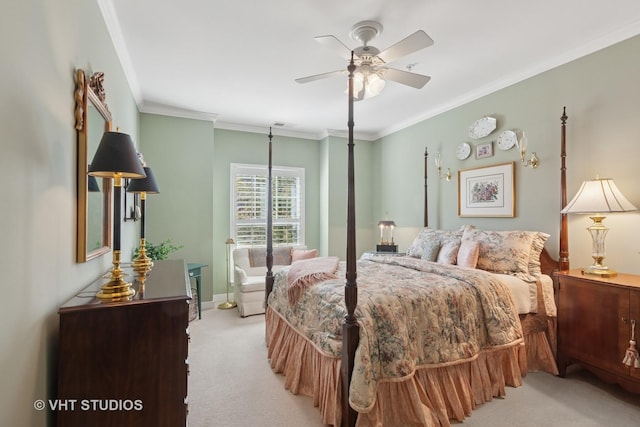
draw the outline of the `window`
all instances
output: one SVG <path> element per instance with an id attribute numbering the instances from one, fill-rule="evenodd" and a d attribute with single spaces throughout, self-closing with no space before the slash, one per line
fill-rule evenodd
<path id="1" fill-rule="evenodd" d="M 267 188 L 268 170 L 266 165 L 255 165 L 231 164 L 231 226 L 233 238 L 238 246 L 266 246 L 267 198 Z M 272 230 L 273 244 L 305 245 L 304 222 L 304 168 L 297 168 L 272 166 Z"/>

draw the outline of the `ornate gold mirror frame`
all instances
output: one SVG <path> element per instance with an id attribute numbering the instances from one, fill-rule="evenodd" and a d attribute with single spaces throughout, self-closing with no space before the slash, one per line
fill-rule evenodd
<path id="1" fill-rule="evenodd" d="M 89 158 L 92 158 L 105 131 L 110 131 L 112 126 L 111 114 L 105 102 L 105 93 L 102 85 L 103 79 L 103 73 L 93 73 L 88 81 L 83 70 L 77 69 L 76 74 L 76 87 L 75 96 L 76 104 L 75 115 L 78 140 L 77 162 L 77 262 L 85 262 L 109 252 L 111 248 L 111 201 L 112 185 L 110 179 L 96 179 L 87 175 Z"/>

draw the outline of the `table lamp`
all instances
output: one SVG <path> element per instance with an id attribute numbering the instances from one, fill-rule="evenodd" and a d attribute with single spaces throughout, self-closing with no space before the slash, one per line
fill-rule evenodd
<path id="1" fill-rule="evenodd" d="M 564 214 L 569 213 L 589 214 L 593 222 L 588 228 L 592 238 L 592 256 L 594 260 L 594 264 L 584 269 L 582 273 L 596 275 L 603 277 L 612 277 L 616 275 L 615 271 L 604 265 L 605 251 L 605 237 L 609 229 L 602 223 L 605 218 L 601 213 L 624 212 L 638 210 L 635 206 L 629 202 L 616 186 L 612 179 L 597 179 L 584 181 L 574 198 L 560 212 Z"/>
<path id="2" fill-rule="evenodd" d="M 136 152 L 132 139 L 128 134 L 117 132 L 109 131 L 104 133 L 88 171 L 88 175 L 106 178 L 113 178 L 114 183 L 113 246 L 113 266 L 110 281 L 103 285 L 97 295 L 99 299 L 112 300 L 130 299 L 135 293 L 130 284 L 123 279 L 123 274 L 120 268 L 121 222 L 122 182 L 123 178 L 145 178 L 145 172 Z"/>
<path id="3" fill-rule="evenodd" d="M 382 220 L 378 222 L 378 226 L 380 230 L 380 243 L 376 247 L 377 252 L 397 252 L 397 246 L 394 241 L 393 236 L 393 230 L 396 225 L 394 221 L 390 220 Z"/>

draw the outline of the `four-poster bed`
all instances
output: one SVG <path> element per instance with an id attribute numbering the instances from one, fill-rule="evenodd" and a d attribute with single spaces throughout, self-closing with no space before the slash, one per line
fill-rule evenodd
<path id="1" fill-rule="evenodd" d="M 303 291 L 301 300 L 294 303 L 287 299 L 287 272 L 272 275 L 271 208 L 271 131 L 269 135 L 269 201 L 267 226 L 266 338 L 272 369 L 285 375 L 285 387 L 295 394 L 311 395 L 321 412 L 323 424 L 350 426 L 389 425 L 390 420 L 403 425 L 427 426 L 448 425 L 450 419 L 463 420 L 479 404 L 505 394 L 504 387 L 521 385 L 521 380 L 528 370 L 541 369 L 557 374 L 553 352 L 555 341 L 555 306 L 543 279 L 533 279 L 535 299 L 531 313 L 515 313 L 512 296 L 495 274 L 478 269 L 468 269 L 435 263 L 426 263 L 411 257 L 377 257 L 359 262 L 356 258 L 352 79 L 355 68 L 352 60 L 349 67 L 347 255 L 335 274 L 346 279 L 343 288 L 340 279 L 314 284 Z M 527 237 L 529 244 L 537 240 L 538 250 L 527 252 L 524 263 L 537 271 L 549 277 L 559 266 L 544 248 L 543 233 L 517 232 L 517 239 Z M 561 202 L 566 203 L 565 133 L 566 115 L 562 112 L 562 135 Z M 566 218 L 562 217 L 560 237 L 560 268 L 568 269 Z M 453 233 L 459 237 L 481 233 L 471 225 Z M 427 227 L 426 178 L 427 153 L 425 150 L 425 201 L 424 224 Z M 495 234 L 491 238 L 510 239 L 512 234 Z M 442 340 L 430 329 L 435 329 L 448 336 Z M 357 285 L 358 268 L 364 283 Z M 435 288 L 442 288 L 444 296 L 436 295 Z M 429 280 L 430 286 L 420 285 L 420 280 Z M 459 337 L 471 337 L 468 342 Z M 456 313 L 448 318 L 447 312 Z"/>

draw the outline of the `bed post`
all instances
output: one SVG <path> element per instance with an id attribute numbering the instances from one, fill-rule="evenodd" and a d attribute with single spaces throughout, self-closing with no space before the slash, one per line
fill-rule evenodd
<path id="1" fill-rule="evenodd" d="M 566 124 L 567 118 L 566 111 L 566 107 L 563 107 L 563 113 L 561 117 L 561 210 L 565 207 L 567 203 L 566 178 Z M 561 216 L 561 223 L 559 245 L 559 270 L 568 270 L 570 267 L 569 263 L 568 240 L 568 227 L 567 214 L 562 213 Z"/>
<path id="2" fill-rule="evenodd" d="M 266 310 L 268 298 L 273 288 L 274 278 L 272 270 L 273 264 L 272 228 L 272 137 L 271 126 L 269 131 L 268 158 L 268 168 L 267 191 L 267 214 L 266 237 L 266 262 L 267 270 L 265 280 L 265 297 L 264 306 Z"/>
<path id="3" fill-rule="evenodd" d="M 356 68 L 352 51 L 351 59 L 348 69 L 348 86 L 349 90 L 348 101 L 348 182 L 347 242 L 346 267 L 345 302 L 347 313 L 343 327 L 343 343 L 341 364 L 342 394 L 342 427 L 354 427 L 358 414 L 349 406 L 349 390 L 356 350 L 359 340 L 359 327 L 355 315 L 355 310 L 357 303 L 356 260 L 355 205 L 354 178 L 353 103 L 353 76 Z"/>
<path id="4" fill-rule="evenodd" d="M 428 227 L 428 201 L 427 180 L 428 160 L 428 156 L 427 147 L 425 147 L 424 158 L 424 227 Z"/>

